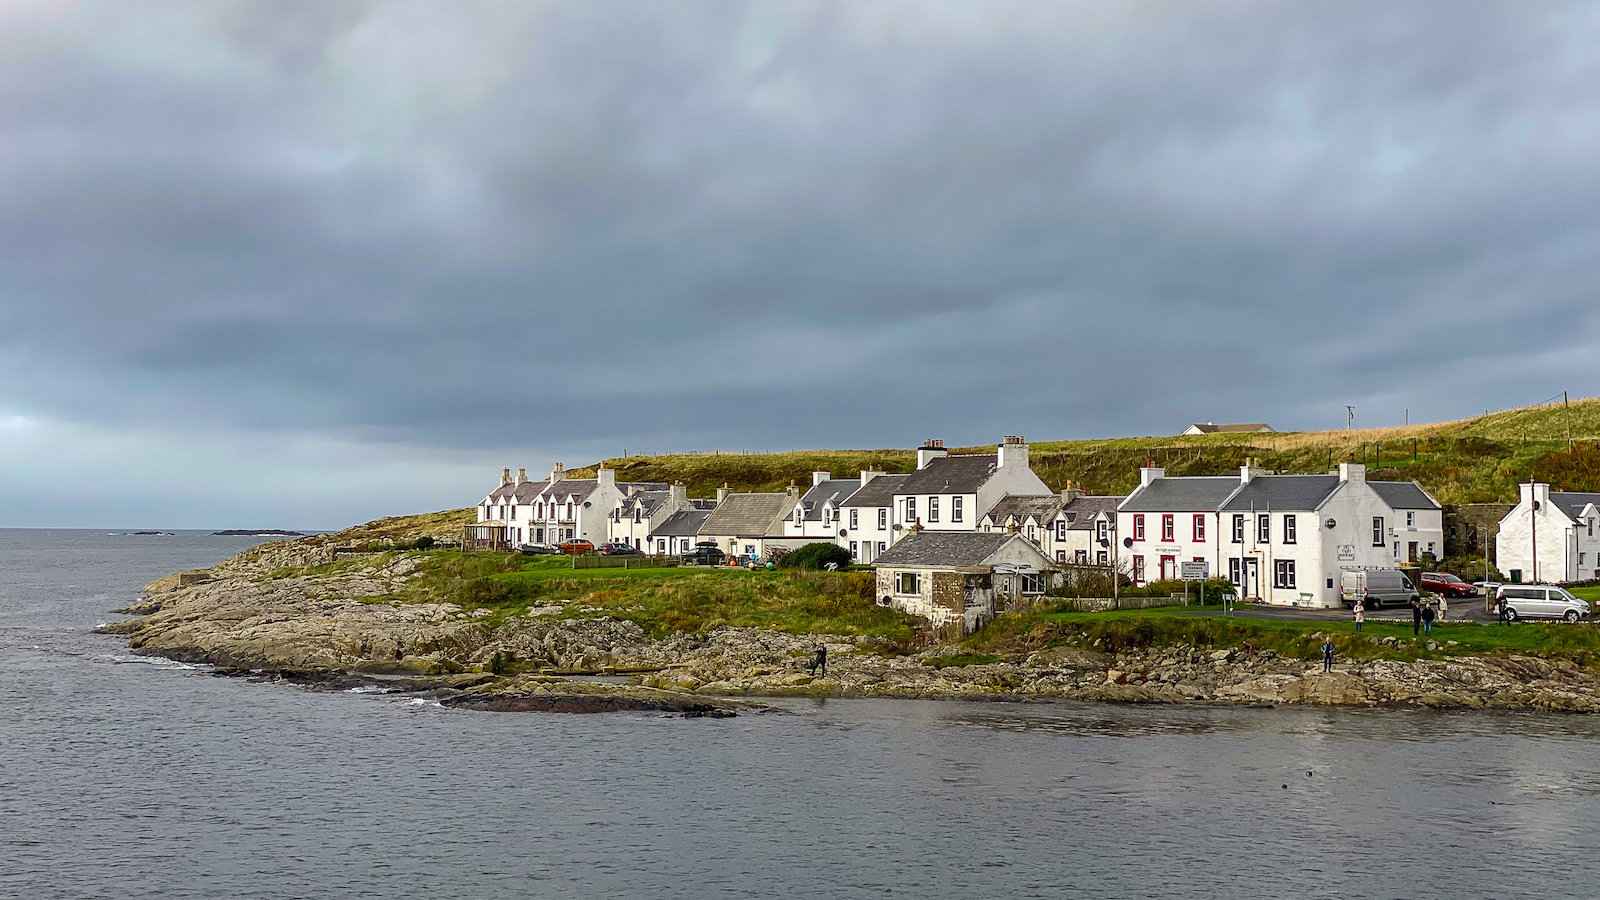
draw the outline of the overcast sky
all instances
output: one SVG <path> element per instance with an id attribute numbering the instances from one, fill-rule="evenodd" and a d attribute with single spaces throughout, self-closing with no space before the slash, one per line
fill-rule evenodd
<path id="1" fill-rule="evenodd" d="M 475 501 L 503 465 L 581 464 L 628 449 L 908 446 L 928 436 L 972 444 L 1017 431 L 1035 439 L 1174 432 L 1195 419 L 1267 421 L 1283 429 L 1342 426 L 1347 402 L 1365 425 L 1436 419 L 1600 389 L 1600 51 L 1600 7 L 1592 3 L 918 3 L 346 3 L 318 0 L 73 3 L 7 0 L 0 16 L 0 526 L 318 527 Z"/>

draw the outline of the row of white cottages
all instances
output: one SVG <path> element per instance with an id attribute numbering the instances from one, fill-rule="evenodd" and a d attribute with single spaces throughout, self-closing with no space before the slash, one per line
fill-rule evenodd
<path id="1" fill-rule="evenodd" d="M 1198 561 L 1239 585 L 1244 596 L 1284 605 L 1334 606 L 1339 603 L 1340 570 L 1385 567 L 1443 552 L 1442 507 L 1415 483 L 1366 481 L 1364 466 L 1346 463 L 1328 475 L 1277 475 L 1246 464 L 1236 476 L 1170 477 L 1160 468 L 1141 468 L 1139 487 L 1126 497 L 1085 495 L 1071 487 L 1054 494 L 1030 468 L 1028 444 L 1020 437 L 1007 436 L 993 453 L 950 455 L 940 441 L 929 441 L 916 450 L 916 469 L 903 475 L 866 471 L 847 479 L 815 471 L 808 489 L 766 493 L 718 492 L 716 499 L 690 499 L 681 485 L 616 482 L 613 471 L 602 468 L 594 479 L 569 478 L 558 464 L 542 482 L 503 469 L 501 483 L 478 504 L 479 524 L 503 527 L 509 544 L 553 544 L 575 539 L 628 544 L 645 552 L 682 554 L 700 543 L 712 543 L 732 556 L 761 558 L 777 547 L 791 548 L 814 541 L 835 541 L 859 561 L 890 569 L 900 556 L 918 560 L 991 554 L 1001 546 L 993 540 L 921 539 L 892 553 L 908 536 L 946 534 L 1017 535 L 1038 555 L 1035 568 L 1064 564 L 1113 565 L 1139 583 L 1179 577 L 1180 563 Z M 891 603 L 926 589 L 916 578 L 900 579 L 890 570 Z"/>

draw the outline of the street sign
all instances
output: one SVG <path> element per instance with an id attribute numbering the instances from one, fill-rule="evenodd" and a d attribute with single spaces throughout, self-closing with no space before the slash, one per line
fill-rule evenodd
<path id="1" fill-rule="evenodd" d="M 1182 580 L 1206 580 L 1209 576 L 1209 564 L 1205 561 L 1186 561 L 1180 563 L 1180 572 Z"/>

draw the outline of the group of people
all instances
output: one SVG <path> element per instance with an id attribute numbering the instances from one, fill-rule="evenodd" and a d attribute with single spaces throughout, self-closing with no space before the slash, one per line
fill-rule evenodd
<path id="1" fill-rule="evenodd" d="M 1425 599 L 1413 599 L 1411 603 L 1413 630 L 1413 634 L 1431 634 L 1431 630 L 1435 622 L 1444 622 L 1448 613 L 1448 605 L 1442 595 Z M 1364 601 L 1357 599 L 1353 606 L 1354 625 L 1357 632 L 1362 631 L 1365 619 Z"/>

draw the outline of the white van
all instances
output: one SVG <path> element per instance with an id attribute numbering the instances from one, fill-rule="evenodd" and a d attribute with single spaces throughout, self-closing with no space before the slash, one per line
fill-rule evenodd
<path id="1" fill-rule="evenodd" d="M 1359 598 L 1367 610 L 1381 609 L 1386 606 L 1406 606 L 1419 599 L 1420 595 L 1407 576 L 1397 569 L 1343 570 L 1341 577 L 1341 599 L 1344 605 L 1352 607 Z"/>
<path id="2" fill-rule="evenodd" d="M 1590 615 L 1590 605 L 1562 588 L 1548 585 L 1505 585 L 1498 589 L 1497 599 L 1505 604 L 1505 613 L 1507 620 L 1514 621 L 1520 618 L 1555 618 L 1575 622 Z"/>

